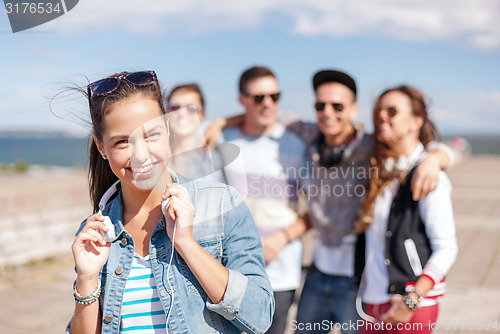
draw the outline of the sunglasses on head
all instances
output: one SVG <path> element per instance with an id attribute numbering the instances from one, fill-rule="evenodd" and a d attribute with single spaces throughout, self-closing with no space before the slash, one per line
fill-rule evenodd
<path id="1" fill-rule="evenodd" d="M 393 106 L 388 106 L 390 107 L 381 108 L 379 111 L 379 113 L 384 110 L 386 111 L 388 116 L 392 118 L 393 117 L 398 113 L 398 111 L 397 107 Z"/>
<path id="2" fill-rule="evenodd" d="M 324 110 L 327 104 L 330 104 L 335 111 L 338 112 L 342 112 L 344 109 L 344 104 L 340 103 L 330 103 L 316 102 L 315 104 L 315 108 L 317 112 L 325 111 Z"/>
<path id="3" fill-rule="evenodd" d="M 125 73 L 115 76 L 99 80 L 89 84 L 87 87 L 89 99 L 90 100 L 92 94 L 95 96 L 104 96 L 113 92 L 119 87 L 121 80 L 125 80 L 134 85 L 139 86 L 147 86 L 157 82 L 157 77 L 155 71 L 141 71 L 139 72 Z"/>
<path id="4" fill-rule="evenodd" d="M 170 104 L 168 108 L 170 112 L 176 111 L 182 108 L 185 108 L 188 112 L 193 114 L 197 112 L 196 106 L 194 105 L 188 105 L 184 107 L 178 104 L 172 104 L 171 106 Z"/>
<path id="5" fill-rule="evenodd" d="M 263 101 L 266 96 L 270 96 L 273 102 L 278 102 L 280 98 L 281 92 L 277 92 L 279 93 L 260 95 L 250 95 L 245 93 L 242 95 L 253 98 L 255 104 L 259 104 L 263 102 Z"/>

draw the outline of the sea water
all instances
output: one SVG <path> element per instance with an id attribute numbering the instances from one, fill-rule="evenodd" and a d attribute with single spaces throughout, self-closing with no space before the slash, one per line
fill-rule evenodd
<path id="1" fill-rule="evenodd" d="M 54 166 L 73 167 L 86 167 L 88 164 L 88 138 L 74 137 L 66 136 L 61 134 L 31 135 L 27 134 L 17 135 L 12 133 L 8 135 L 0 135 L 0 163 L 8 163 L 21 162 L 29 164 Z"/>

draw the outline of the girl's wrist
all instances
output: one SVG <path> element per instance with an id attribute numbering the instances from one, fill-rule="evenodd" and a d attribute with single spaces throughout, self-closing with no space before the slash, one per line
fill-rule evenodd
<path id="1" fill-rule="evenodd" d="M 177 239 L 176 237 L 175 244 L 175 248 L 178 253 L 184 258 L 185 256 L 184 257 L 185 254 L 189 255 L 195 247 L 199 247 L 198 243 L 195 240 L 193 236 L 181 239 Z"/>
<path id="2" fill-rule="evenodd" d="M 286 245 L 293 241 L 293 240 L 290 234 L 286 228 L 281 229 L 280 231 L 283 235 L 285 239 L 286 243 L 285 245 Z"/>
<path id="3" fill-rule="evenodd" d="M 99 281 L 99 275 L 92 275 L 88 276 L 84 275 L 77 275 L 77 277 L 75 281 L 76 283 L 76 288 L 79 294 L 83 295 L 87 295 L 92 293 L 95 289 Z"/>

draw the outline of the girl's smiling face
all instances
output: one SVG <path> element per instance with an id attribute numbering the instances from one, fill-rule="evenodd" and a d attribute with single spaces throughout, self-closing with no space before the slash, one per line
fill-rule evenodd
<path id="1" fill-rule="evenodd" d="M 100 152 L 108 159 L 111 170 L 120 180 L 123 186 L 129 185 L 143 190 L 164 189 L 166 183 L 170 183 L 170 177 L 166 170 L 170 154 L 169 143 L 169 131 L 158 101 L 141 94 L 136 94 L 114 104 L 103 120 L 104 129 L 101 142 L 96 142 Z"/>
<path id="2" fill-rule="evenodd" d="M 377 139 L 385 143 L 391 148 L 409 139 L 418 140 L 419 131 L 422 125 L 423 121 L 422 117 L 416 116 L 413 111 L 411 101 L 409 97 L 403 93 L 398 91 L 390 91 L 381 98 L 379 110 L 375 111 L 374 123 Z"/>

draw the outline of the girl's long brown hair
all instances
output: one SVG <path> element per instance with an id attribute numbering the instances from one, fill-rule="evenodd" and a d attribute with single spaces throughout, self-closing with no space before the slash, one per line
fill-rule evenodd
<path id="1" fill-rule="evenodd" d="M 373 137 L 373 155 L 371 158 L 371 163 L 376 169 L 376 173 L 373 173 L 368 187 L 367 196 L 364 203 L 360 207 L 359 218 L 355 223 L 356 232 L 362 232 L 366 230 L 373 219 L 373 214 L 374 204 L 377 197 L 394 178 L 398 178 L 403 182 L 405 175 L 400 172 L 386 172 L 383 165 L 386 158 L 395 155 L 385 143 L 377 140 L 378 132 L 376 125 L 375 127 Z M 440 138 L 436 128 L 428 117 L 426 101 L 424 97 L 417 89 L 405 85 L 401 85 L 387 90 L 380 95 L 375 104 L 373 112 L 373 123 L 375 126 L 381 107 L 381 101 L 384 96 L 390 92 L 400 92 L 406 95 L 410 100 L 413 114 L 418 117 L 422 118 L 423 124 L 419 131 L 419 139 L 425 147 L 429 142 Z"/>
<path id="2" fill-rule="evenodd" d="M 159 103 L 162 113 L 166 113 L 162 95 L 161 88 L 155 76 L 155 83 L 145 86 L 137 86 L 127 81 L 122 79 L 115 91 L 103 96 L 96 96 L 94 95 L 88 96 L 92 126 L 92 135 L 101 143 L 104 130 L 104 117 L 111 111 L 114 104 L 122 100 L 138 94 L 152 98 Z M 107 189 L 118 179 L 111 169 L 108 162 L 101 155 L 94 140 L 90 137 L 89 162 L 89 185 L 90 197 L 94 212 L 99 211 L 99 201 Z M 113 78 L 129 72 L 122 72 L 108 77 Z"/>

